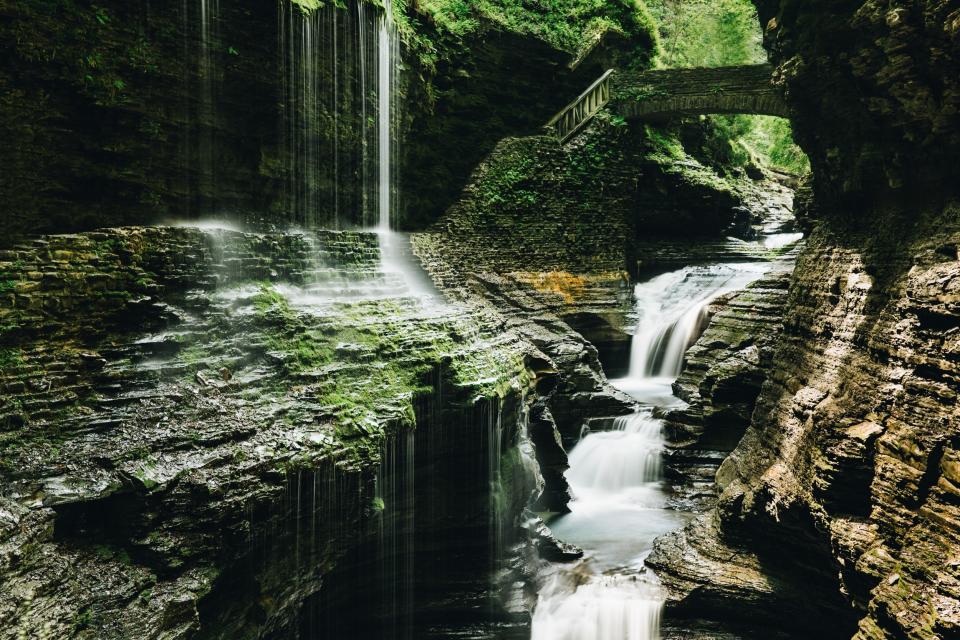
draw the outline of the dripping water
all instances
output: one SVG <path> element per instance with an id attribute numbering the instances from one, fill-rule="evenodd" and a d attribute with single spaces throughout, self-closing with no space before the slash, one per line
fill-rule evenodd
<path id="1" fill-rule="evenodd" d="M 414 580 L 415 536 L 415 434 L 413 430 L 408 430 L 392 438 L 388 438 L 381 448 L 381 459 L 376 488 L 379 509 L 378 548 L 380 579 L 382 587 L 382 610 L 390 622 L 383 632 L 385 638 L 408 638 L 411 630 L 415 589 Z"/>
<path id="2" fill-rule="evenodd" d="M 216 144 L 215 137 L 218 124 L 217 97 L 217 85 L 219 72 L 217 52 L 219 43 L 220 0 L 183 0 L 181 10 L 184 38 L 183 55 L 187 71 L 184 75 L 185 101 L 184 105 L 185 123 L 182 129 L 180 152 L 187 197 L 185 215 L 189 218 L 213 214 L 216 204 Z"/>
<path id="3" fill-rule="evenodd" d="M 200 0 L 201 19 L 200 23 L 201 37 L 200 66 L 200 116 L 201 130 L 199 156 L 201 163 L 201 194 L 206 198 L 210 212 L 214 212 L 216 205 L 216 183 L 215 134 L 217 127 L 216 92 L 217 68 L 216 49 L 219 39 L 217 29 L 220 0 Z"/>
<path id="4" fill-rule="evenodd" d="M 314 10 L 306 10 L 290 2 L 278 3 L 278 60 L 281 82 L 280 142 L 278 156 L 279 176 L 283 181 L 282 213 L 292 223 L 306 229 L 376 227 L 379 160 L 377 153 L 377 122 L 369 117 L 377 111 L 379 63 L 383 17 L 366 0 L 355 0 L 353 8 L 338 8 L 334 2 Z"/>
<path id="5" fill-rule="evenodd" d="M 502 481 L 503 407 L 498 397 L 488 401 L 486 409 L 487 417 L 486 433 L 487 471 L 489 499 L 488 516 L 488 545 L 491 568 L 490 576 L 494 579 L 502 564 L 503 540 L 503 522 L 505 507 L 504 489 Z"/>

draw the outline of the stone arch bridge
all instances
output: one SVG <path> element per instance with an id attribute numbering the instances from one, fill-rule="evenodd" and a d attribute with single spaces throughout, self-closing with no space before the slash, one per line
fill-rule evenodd
<path id="1" fill-rule="evenodd" d="M 628 119 L 658 119 L 706 114 L 749 114 L 788 117 L 789 111 L 781 90 L 772 81 L 773 67 L 767 64 L 728 67 L 668 69 L 634 72 L 608 71 L 575 100 L 554 117 L 547 125 L 563 143 L 571 138 L 601 109 L 608 105 L 616 114 Z"/>

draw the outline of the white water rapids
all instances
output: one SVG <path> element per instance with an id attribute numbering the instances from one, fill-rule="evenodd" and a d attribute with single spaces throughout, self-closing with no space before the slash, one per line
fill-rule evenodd
<path id="1" fill-rule="evenodd" d="M 614 419 L 611 431 L 588 432 L 570 453 L 567 477 L 574 495 L 570 513 L 549 524 L 559 539 L 582 546 L 586 557 L 571 570 L 561 571 L 540 593 L 533 620 L 532 640 L 657 640 L 664 596 L 655 576 L 643 566 L 655 538 L 682 525 L 687 516 L 667 507 L 660 462 L 664 445 L 661 421 L 653 416 L 654 408 L 678 403 L 670 387 L 682 369 L 684 354 L 704 329 L 707 306 L 719 296 L 743 288 L 767 272 L 769 264 L 741 263 L 682 268 L 635 286 L 636 327 L 632 341 L 629 376 L 611 382 L 642 403 L 635 414 Z"/>

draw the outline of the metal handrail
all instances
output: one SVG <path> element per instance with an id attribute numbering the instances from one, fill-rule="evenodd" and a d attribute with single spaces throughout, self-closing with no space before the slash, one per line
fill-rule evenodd
<path id="1" fill-rule="evenodd" d="M 615 70 L 611 69 L 607 71 L 575 99 L 554 116 L 545 126 L 553 129 L 560 143 L 564 143 L 577 132 L 602 108 L 609 102 L 611 96 L 610 79 Z"/>

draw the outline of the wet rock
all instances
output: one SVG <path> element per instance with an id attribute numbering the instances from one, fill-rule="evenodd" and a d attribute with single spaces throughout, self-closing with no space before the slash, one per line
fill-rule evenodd
<path id="1" fill-rule="evenodd" d="M 837 637 L 886 638 L 909 634 L 919 638 L 950 637 L 956 626 L 957 570 L 949 559 L 955 555 L 956 489 L 950 477 L 955 447 L 956 385 L 950 329 L 957 321 L 953 290 L 960 273 L 956 258 L 936 253 L 935 247 L 956 242 L 957 209 L 950 206 L 879 251 L 872 231 L 846 232 L 844 248 L 836 245 L 838 222 L 822 221 L 800 257 L 789 294 L 783 335 L 751 422 L 739 444 L 717 472 L 720 501 L 711 526 L 687 531 L 673 549 L 665 541 L 652 559 L 662 576 L 685 576 L 691 583 L 677 586 L 692 601 L 713 594 L 716 606 L 733 612 L 735 600 L 757 604 L 752 613 L 783 610 L 788 605 L 757 600 L 768 591 L 745 581 L 742 593 L 720 593 L 694 583 L 717 583 L 714 576 L 690 576 L 691 558 L 701 553 L 723 562 L 722 554 L 712 552 L 722 540 L 741 559 L 749 548 L 770 578 L 778 577 L 789 590 L 817 582 L 821 608 L 851 607 L 838 614 Z"/>
<path id="2" fill-rule="evenodd" d="M 569 562 L 583 558 L 583 550 L 575 545 L 559 541 L 549 528 L 539 517 L 529 514 L 526 526 L 534 541 L 534 547 L 540 559 L 552 562 Z"/>
<path id="3" fill-rule="evenodd" d="M 174 228 L 128 228 L 40 239 L 17 247 L 0 264 L 0 278 L 16 272 L 18 260 L 44 266 L 50 246 L 72 259 L 30 295 L 59 301 L 41 314 L 24 302 L 19 287 L 0 301 L 0 309 L 17 320 L 17 329 L 1 334 L 0 410 L 5 430 L 0 432 L 0 607 L 0 636 L 132 638 L 146 634 L 183 639 L 207 630 L 233 636 L 282 634 L 297 626 L 344 554 L 377 540 L 376 482 L 387 443 L 416 427 L 421 457 L 408 459 L 419 474 L 430 457 L 449 459 L 448 475 L 420 478 L 421 499 L 439 506 L 417 517 L 424 540 L 479 540 L 475 562 L 489 568 L 488 529 L 496 518 L 506 533 L 533 491 L 518 453 L 526 399 L 545 357 L 502 325 L 480 323 L 461 308 L 449 307 L 424 315 L 411 299 L 326 301 L 312 307 L 294 307 L 295 298 L 262 281 L 266 263 L 293 288 L 304 282 L 306 269 L 348 271 L 360 279 L 380 277 L 376 236 L 361 233 L 261 234 Z M 149 290 L 167 311 L 131 312 L 127 291 Z M 95 266 L 112 296 L 90 288 L 82 275 Z M 453 483 L 464 489 L 453 503 L 426 496 Z M 488 488 L 496 483 L 503 487 L 504 511 L 494 510 Z M 488 460 L 503 461 L 492 480 Z"/>

